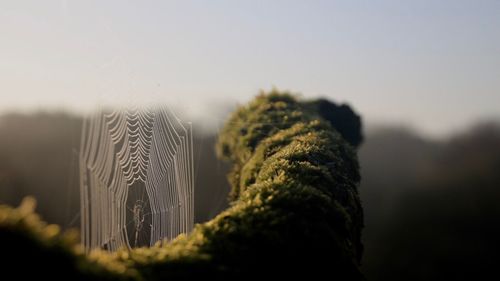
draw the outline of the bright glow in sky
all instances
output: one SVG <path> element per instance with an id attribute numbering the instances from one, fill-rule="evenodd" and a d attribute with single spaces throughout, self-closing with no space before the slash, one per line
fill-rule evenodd
<path id="1" fill-rule="evenodd" d="M 410 124 L 428 134 L 441 135 L 460 128 L 482 118 L 500 118 L 500 1 L 476 0 L 420 1 L 276 1 L 44 1 L 0 0 L 0 112 L 16 110 L 51 109 L 88 110 L 104 100 L 165 100 L 200 113 L 213 111 L 213 104 L 247 101 L 261 89 L 276 87 L 303 93 L 306 97 L 325 96 L 338 101 L 347 101 L 357 109 L 368 123 L 382 122 Z"/>

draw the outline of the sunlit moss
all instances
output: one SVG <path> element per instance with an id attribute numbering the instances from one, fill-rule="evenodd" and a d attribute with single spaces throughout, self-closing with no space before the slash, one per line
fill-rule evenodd
<path id="1" fill-rule="evenodd" d="M 358 269 L 362 250 L 360 235 L 363 224 L 362 211 L 357 190 L 359 174 L 355 150 L 332 126 L 332 122 L 323 119 L 309 102 L 301 102 L 293 95 L 274 90 L 270 93 L 260 95 L 247 105 L 239 107 L 229 119 L 220 134 L 217 146 L 218 156 L 233 162 L 233 169 L 229 176 L 232 187 L 232 206 L 207 223 L 196 225 L 191 233 L 182 235 L 171 241 L 163 241 L 150 248 L 122 249 L 114 253 L 96 250 L 85 256 L 75 241 L 75 233 L 61 233 L 56 226 L 45 225 L 33 211 L 35 205 L 33 199 L 26 199 L 18 209 L 0 206 L 0 234 L 11 230 L 15 235 L 27 235 L 26 241 L 33 241 L 45 245 L 38 250 L 45 254 L 60 248 L 60 256 L 69 259 L 68 271 L 80 279 L 116 279 L 149 280 L 188 279 L 203 277 L 216 279 L 259 278 L 267 276 L 292 277 L 305 274 L 352 280 L 362 279 Z"/>

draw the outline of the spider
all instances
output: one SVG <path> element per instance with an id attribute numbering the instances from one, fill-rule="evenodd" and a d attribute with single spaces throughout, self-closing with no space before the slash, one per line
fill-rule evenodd
<path id="1" fill-rule="evenodd" d="M 134 247 L 136 247 L 138 243 L 138 239 L 139 233 L 142 230 L 145 219 L 145 216 L 143 208 L 144 208 L 142 200 L 137 200 L 134 205 L 132 210 L 131 210 L 133 214 L 133 219 L 135 231 L 135 236 Z"/>

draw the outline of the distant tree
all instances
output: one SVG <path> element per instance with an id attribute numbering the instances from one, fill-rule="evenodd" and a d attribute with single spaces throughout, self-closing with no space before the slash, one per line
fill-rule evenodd
<path id="1" fill-rule="evenodd" d="M 355 147 L 358 147 L 363 141 L 362 126 L 361 117 L 352 110 L 350 106 L 343 104 L 339 105 L 326 99 L 318 99 L 305 104 L 312 109 L 312 111 L 316 113 L 331 124 L 333 128 L 339 132 L 345 140 Z"/>

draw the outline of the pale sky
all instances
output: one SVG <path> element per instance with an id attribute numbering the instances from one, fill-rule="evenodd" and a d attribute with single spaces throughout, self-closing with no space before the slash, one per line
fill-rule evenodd
<path id="1" fill-rule="evenodd" d="M 212 118 L 215 104 L 245 102 L 262 89 L 280 88 L 302 93 L 306 97 L 323 96 L 352 105 L 368 123 L 408 124 L 429 135 L 441 136 L 482 119 L 500 118 L 500 1 L 477 0 L 347 1 L 236 1 L 44 1 L 0 0 L 0 112 L 63 109 L 81 112 L 88 111 L 103 102 L 142 101 L 166 101 Z"/>

